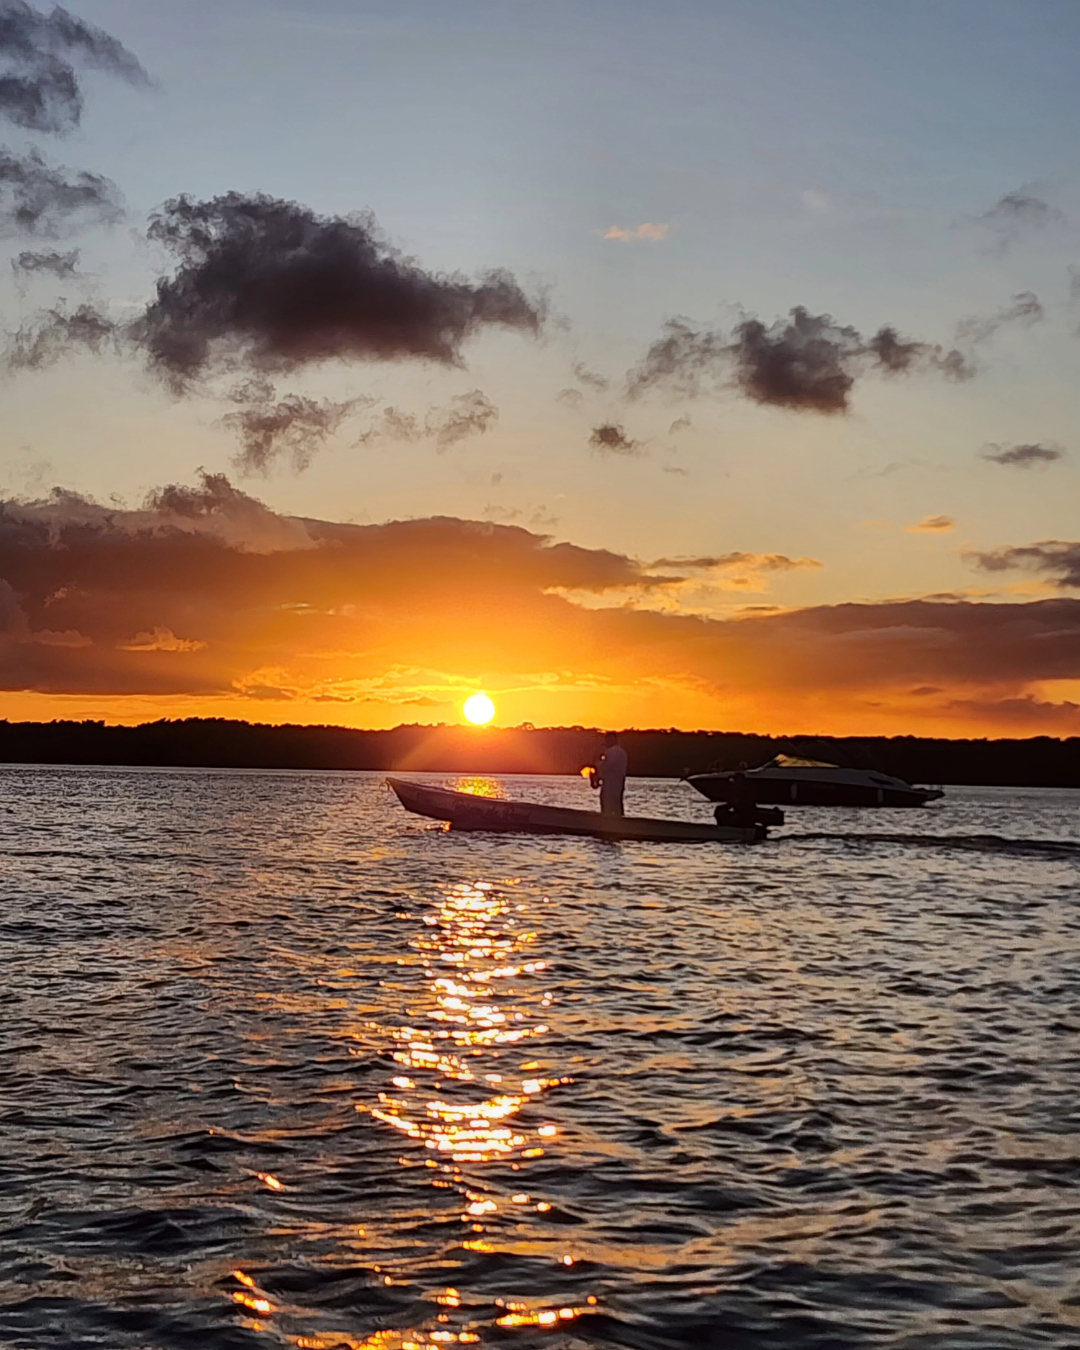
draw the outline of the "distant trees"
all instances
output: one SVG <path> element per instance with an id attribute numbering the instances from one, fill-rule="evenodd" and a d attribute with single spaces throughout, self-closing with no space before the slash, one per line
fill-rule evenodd
<path id="1" fill-rule="evenodd" d="M 265 725 L 211 718 L 156 721 L 132 727 L 106 725 L 101 721 L 0 722 L 0 762 L 17 763 L 291 769 L 575 774 L 598 754 L 601 731 L 582 727 L 535 729 L 528 724 L 512 729 L 409 725 L 379 732 L 329 726 Z M 621 734 L 633 776 L 677 777 L 711 768 L 735 768 L 742 760 L 753 767 L 780 752 L 797 753 L 854 767 L 873 767 L 915 783 L 1080 787 L 1080 739 L 945 740 L 912 737 L 868 738 L 779 738 L 728 732 L 687 732 L 670 730 L 630 730 Z"/>

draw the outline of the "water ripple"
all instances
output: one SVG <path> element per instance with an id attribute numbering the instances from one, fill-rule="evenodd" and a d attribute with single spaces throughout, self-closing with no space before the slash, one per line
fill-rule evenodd
<path id="1" fill-rule="evenodd" d="M 4 955 L 0 1073 L 0 1343 L 21 1350 L 296 1347 L 425 1350 L 461 1345 L 791 1348 L 1072 1347 L 1080 1343 L 1077 1052 L 1078 831 L 1074 793 L 954 790 L 943 807 L 896 816 L 806 810 L 770 845 L 723 849 L 447 834 L 401 812 L 373 775 L 15 769 L 0 771 L 0 934 Z M 677 783 L 631 783 L 631 809 L 667 816 L 708 813 Z M 583 805 L 579 782 L 470 780 L 467 789 Z"/>

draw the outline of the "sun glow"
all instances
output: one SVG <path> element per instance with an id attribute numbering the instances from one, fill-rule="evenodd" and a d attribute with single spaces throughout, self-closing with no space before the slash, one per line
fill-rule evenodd
<path id="1" fill-rule="evenodd" d="M 471 723 L 475 725 L 485 725 L 491 721 L 495 713 L 495 707 L 491 699 L 484 693 L 478 692 L 465 700 L 463 707 L 464 716 Z"/>

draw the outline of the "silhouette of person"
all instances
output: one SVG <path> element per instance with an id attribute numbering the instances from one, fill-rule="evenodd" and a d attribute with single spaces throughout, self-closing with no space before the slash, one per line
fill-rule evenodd
<path id="1" fill-rule="evenodd" d="M 737 771 L 727 780 L 725 798 L 716 808 L 714 814 L 718 824 L 747 826 L 755 824 L 756 814 L 756 803 L 752 786 L 748 781 L 744 771 L 746 766 L 743 762 Z"/>
<path id="2" fill-rule="evenodd" d="M 741 825 L 752 825 L 754 821 L 754 790 L 746 780 L 746 775 L 743 771 L 745 765 L 741 765 L 731 777 L 731 793 L 730 800 L 736 824 Z"/>
<path id="3" fill-rule="evenodd" d="M 624 792 L 627 769 L 627 756 L 616 733 L 610 733 L 605 736 L 604 749 L 597 764 L 594 777 L 595 783 L 600 789 L 600 810 L 604 815 L 624 816 Z"/>

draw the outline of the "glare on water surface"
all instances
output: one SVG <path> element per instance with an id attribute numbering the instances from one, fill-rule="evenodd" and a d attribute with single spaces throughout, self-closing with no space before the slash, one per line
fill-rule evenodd
<path id="1" fill-rule="evenodd" d="M 368 1021 L 363 1040 L 386 1043 L 395 1065 L 371 1099 L 356 1103 L 356 1110 L 399 1134 L 407 1148 L 397 1162 L 403 1169 L 425 1169 L 432 1189 L 460 1196 L 453 1237 L 436 1249 L 402 1241 L 395 1219 L 367 1218 L 359 1231 L 380 1259 L 368 1268 L 386 1286 L 409 1286 L 433 1305 L 430 1317 L 408 1329 L 388 1329 L 360 1339 L 314 1330 L 290 1340 L 299 1347 L 317 1350 L 346 1345 L 358 1350 L 431 1350 L 445 1345 L 481 1342 L 485 1327 L 550 1329 L 569 1325 L 597 1299 L 552 1305 L 523 1291 L 483 1302 L 450 1284 L 435 1283 L 436 1270 L 450 1270 L 475 1254 L 492 1254 L 511 1245 L 566 1269 L 576 1262 L 571 1242 L 544 1227 L 553 1205 L 528 1187 L 527 1168 L 558 1142 L 558 1126 L 544 1118 L 540 1104 L 549 1089 L 572 1081 L 547 1071 L 539 1043 L 550 1029 L 541 1017 L 552 996 L 542 990 L 522 990 L 548 969 L 534 953 L 535 940 L 512 880 L 448 885 L 434 902 L 400 918 L 418 931 L 409 941 L 423 978 L 412 1000 L 403 1000 L 400 1025 Z M 265 1327 L 276 1306 L 243 1271 L 235 1271 L 234 1302 L 251 1314 L 250 1327 Z"/>

